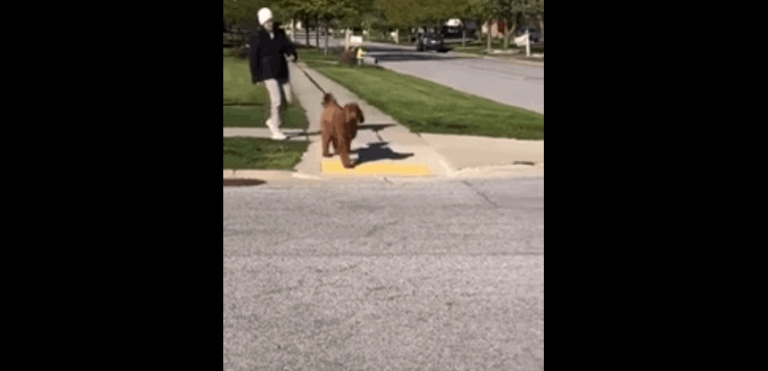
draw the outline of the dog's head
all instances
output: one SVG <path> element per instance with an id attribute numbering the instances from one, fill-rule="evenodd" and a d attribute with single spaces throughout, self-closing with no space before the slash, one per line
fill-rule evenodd
<path id="1" fill-rule="evenodd" d="M 348 122 L 352 124 L 364 123 L 364 116 L 359 106 L 355 103 L 350 103 L 345 106 L 344 109 Z"/>
<path id="2" fill-rule="evenodd" d="M 326 93 L 323 98 L 322 106 L 325 108 L 329 107 L 331 105 L 336 104 L 335 97 L 330 93 Z"/>

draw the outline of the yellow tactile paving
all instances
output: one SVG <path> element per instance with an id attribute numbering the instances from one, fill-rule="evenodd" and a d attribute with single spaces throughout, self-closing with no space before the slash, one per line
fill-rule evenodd
<path id="1" fill-rule="evenodd" d="M 410 163 L 406 164 L 401 164 L 386 162 L 374 162 L 361 164 L 352 169 L 348 169 L 344 168 L 339 159 L 324 159 L 321 163 L 322 173 L 329 174 L 369 175 L 399 175 L 422 176 L 431 174 L 430 169 L 426 165 Z"/>

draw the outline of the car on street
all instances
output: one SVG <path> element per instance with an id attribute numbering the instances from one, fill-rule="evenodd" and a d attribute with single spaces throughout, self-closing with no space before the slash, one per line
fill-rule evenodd
<path id="1" fill-rule="evenodd" d="M 419 38 L 417 38 L 416 45 L 416 51 L 435 50 L 444 50 L 445 46 L 441 35 L 429 32 L 424 34 Z"/>

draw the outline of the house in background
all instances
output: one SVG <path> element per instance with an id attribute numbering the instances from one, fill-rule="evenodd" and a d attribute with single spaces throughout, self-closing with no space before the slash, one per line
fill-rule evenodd
<path id="1" fill-rule="evenodd" d="M 503 38 L 504 36 L 503 32 L 506 25 L 506 22 L 502 20 L 497 20 L 493 21 L 489 21 L 484 23 L 481 30 L 482 37 L 487 37 L 487 33 L 490 32 L 492 38 Z M 540 28 L 539 23 L 539 19 L 536 17 L 527 17 L 527 19 L 515 26 L 518 27 L 526 26 L 529 27 L 534 27 L 538 29 Z M 542 40 L 543 38 L 543 32 L 542 34 Z"/>

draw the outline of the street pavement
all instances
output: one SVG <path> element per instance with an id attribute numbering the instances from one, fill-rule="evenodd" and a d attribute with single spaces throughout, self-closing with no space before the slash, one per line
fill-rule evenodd
<path id="1" fill-rule="evenodd" d="M 453 53 L 439 53 L 434 51 L 416 52 L 413 45 L 395 45 L 383 43 L 365 42 L 369 57 L 377 57 L 379 65 L 402 73 L 409 74 L 441 84 L 458 90 L 509 105 L 522 108 L 539 113 L 544 114 L 544 67 L 526 66 L 516 65 L 493 59 L 463 57 Z M 336 47 L 343 45 L 343 40 L 330 39 L 329 46 Z M 305 45 L 305 38 L 297 33 L 296 44 Z M 325 45 L 324 37 L 320 38 L 320 47 Z M 311 36 L 310 45 L 315 46 L 315 40 Z"/>
<path id="2" fill-rule="evenodd" d="M 543 178 L 448 181 L 427 183 L 354 181 L 329 184 L 313 182 L 282 186 L 268 184 L 256 187 L 224 188 L 223 253 L 224 370 L 543 370 L 544 289 L 543 284 Z"/>

